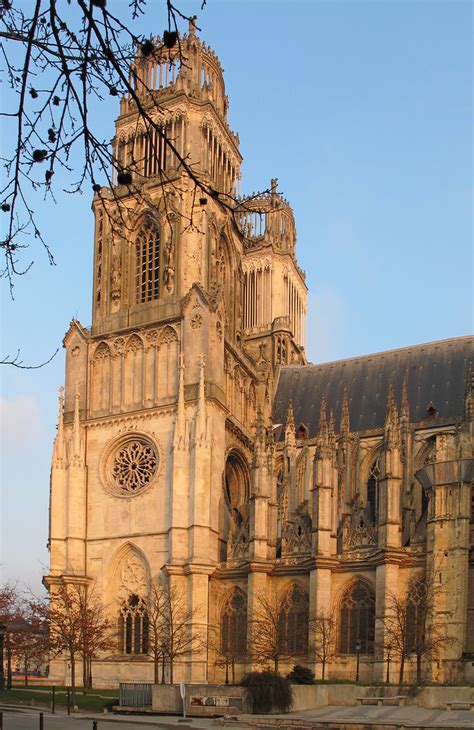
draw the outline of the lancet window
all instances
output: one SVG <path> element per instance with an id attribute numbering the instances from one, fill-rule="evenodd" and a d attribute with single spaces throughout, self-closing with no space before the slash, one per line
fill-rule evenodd
<path id="1" fill-rule="evenodd" d="M 375 598 L 374 593 L 368 585 L 361 581 L 357 581 L 344 595 L 341 602 L 339 626 L 339 652 L 343 654 L 357 654 L 357 643 L 359 643 L 359 651 L 363 654 L 373 654 L 374 650 L 375 624 Z"/>
<path id="2" fill-rule="evenodd" d="M 135 244 L 136 249 L 135 256 L 135 281 L 136 303 L 143 303 L 154 300 L 159 298 L 160 292 L 160 236 L 158 228 L 150 221 L 147 221 L 138 232 Z"/>
<path id="3" fill-rule="evenodd" d="M 221 651 L 222 655 L 230 657 L 241 657 L 246 654 L 247 636 L 247 603 L 245 595 L 240 591 L 236 589 L 225 603 L 221 617 Z"/>
<path id="4" fill-rule="evenodd" d="M 380 461 L 378 457 L 372 464 L 370 468 L 367 483 L 367 505 L 370 511 L 370 519 L 373 525 L 377 525 L 379 514 L 379 491 L 380 467 Z"/>
<path id="5" fill-rule="evenodd" d="M 124 654 L 144 654 L 148 653 L 149 643 L 149 620 L 147 611 L 143 599 L 135 594 L 131 594 L 121 607 L 118 620 L 118 643 L 119 653 Z"/>
<path id="6" fill-rule="evenodd" d="M 307 593 L 298 586 L 294 586 L 287 591 L 282 603 L 278 619 L 278 628 L 279 642 L 281 650 L 289 655 L 302 655 L 306 654 L 308 647 L 308 625 L 309 603 Z"/>
<path id="7" fill-rule="evenodd" d="M 420 581 L 409 587 L 406 606 L 406 623 L 405 648 L 408 655 L 416 649 L 417 642 L 423 643 L 425 636 L 425 622 L 427 607 L 427 586 L 425 581 Z"/>

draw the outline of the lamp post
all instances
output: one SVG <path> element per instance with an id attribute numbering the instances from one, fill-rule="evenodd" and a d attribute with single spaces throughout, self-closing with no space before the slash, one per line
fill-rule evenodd
<path id="1" fill-rule="evenodd" d="M 229 685 L 229 656 L 226 652 L 225 659 L 225 685 Z"/>
<path id="2" fill-rule="evenodd" d="M 355 682 L 359 682 L 359 674 L 360 658 L 361 642 L 359 638 L 358 638 L 356 642 L 356 678 Z"/>
<path id="3" fill-rule="evenodd" d="M 3 691 L 5 688 L 4 663 L 4 644 L 6 632 L 7 628 L 5 624 L 1 623 L 0 626 L 0 691 Z"/>
<path id="4" fill-rule="evenodd" d="M 386 679 L 386 684 L 390 684 L 390 668 L 391 652 L 392 648 L 391 644 L 388 644 L 386 648 L 387 650 L 387 658 Z"/>

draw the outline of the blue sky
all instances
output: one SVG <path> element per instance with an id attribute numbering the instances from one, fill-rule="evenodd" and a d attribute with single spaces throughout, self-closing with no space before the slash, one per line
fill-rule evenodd
<path id="1" fill-rule="evenodd" d="M 265 189 L 272 177 L 279 177 L 279 188 L 294 206 L 298 235 L 298 257 L 309 284 L 308 356 L 314 363 L 470 333 L 472 329 L 472 8 L 469 2 L 331 0 L 327 2 L 232 2 L 209 0 L 202 13 L 199 2 L 177 3 L 187 12 L 196 12 L 202 36 L 221 57 L 230 104 L 230 125 L 240 136 L 243 165 L 243 192 Z M 49 366 L 33 372 L 2 367 L 2 552 L 0 558 L 6 576 L 16 576 L 37 586 L 48 556 L 46 552 L 50 457 L 57 416 L 57 387 L 64 381 L 62 351 Z M 26 362 L 45 360 L 60 344 L 72 316 L 89 325 L 91 308 L 92 219 L 90 190 L 86 188 L 82 196 L 59 196 L 57 205 L 36 202 L 42 230 L 53 250 L 56 266 L 50 267 L 42 250 L 32 250 L 35 263 L 28 275 L 17 280 L 12 302 L 6 284 L 2 283 L 2 354 L 13 353 L 19 346 Z M 166 24 L 160 0 L 154 0 L 138 26 L 141 33 L 161 32 Z M 94 110 L 105 136 L 111 137 L 118 103 L 111 98 Z"/>

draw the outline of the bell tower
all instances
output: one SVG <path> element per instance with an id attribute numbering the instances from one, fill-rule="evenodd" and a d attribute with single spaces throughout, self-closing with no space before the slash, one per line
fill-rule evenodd
<path id="1" fill-rule="evenodd" d="M 95 217 L 92 320 L 90 329 L 73 320 L 64 340 L 66 352 L 66 387 L 60 398 L 60 413 L 51 484 L 51 569 L 45 581 L 50 587 L 59 581 L 94 585 L 113 622 L 130 614 L 131 606 L 146 606 L 152 581 L 164 573 L 186 597 L 194 634 L 211 623 L 209 576 L 242 560 L 267 561 L 266 524 L 274 521 L 276 499 L 272 485 L 272 428 L 269 420 L 275 370 L 281 364 L 304 361 L 305 282 L 295 258 L 295 228 L 291 206 L 278 194 L 276 179 L 265 195 L 240 198 L 240 141 L 228 125 L 228 104 L 221 65 L 213 51 L 197 37 L 194 22 L 172 50 L 155 38 L 140 46 L 130 71 L 131 93 L 121 99 L 113 143 L 115 166 L 109 187 L 96 186 L 92 209 Z M 100 671 L 104 681 L 124 675 L 130 653 L 140 653 L 144 644 L 121 635 L 112 661 L 103 660 Z M 207 651 L 201 650 L 182 663 L 177 680 L 202 681 L 207 675 Z M 150 668 L 147 658 L 133 657 L 136 681 L 148 681 Z M 52 662 L 52 675 L 63 682 L 65 668 L 59 659 Z"/>

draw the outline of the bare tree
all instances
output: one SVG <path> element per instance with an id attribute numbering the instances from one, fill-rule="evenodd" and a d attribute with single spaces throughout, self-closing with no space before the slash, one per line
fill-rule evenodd
<path id="1" fill-rule="evenodd" d="M 306 617 L 305 626 L 299 626 L 299 633 L 295 626 L 287 627 L 285 620 L 284 604 L 276 591 L 272 589 L 268 593 L 260 592 L 256 594 L 256 606 L 250 623 L 251 631 L 251 637 L 249 645 L 250 654 L 255 662 L 262 665 L 272 661 L 274 670 L 278 672 L 280 660 L 296 656 L 301 657 L 307 655 L 308 622 Z M 287 595 L 287 599 L 291 600 L 291 595 Z"/>
<path id="2" fill-rule="evenodd" d="M 393 657 L 399 662 L 399 670 L 398 683 L 402 685 L 404 676 L 405 664 L 410 652 L 408 639 L 409 631 L 407 619 L 407 593 L 400 596 L 390 591 L 388 594 L 387 605 L 387 611 L 384 620 L 383 640 L 378 647 L 386 653 L 388 663 Z"/>
<path id="3" fill-rule="evenodd" d="M 403 683 L 406 664 L 409 658 L 414 657 L 416 664 L 416 682 L 419 686 L 422 682 L 422 668 L 423 660 L 435 658 L 442 647 L 446 645 L 447 640 L 442 627 L 436 620 L 433 610 L 433 602 L 438 588 L 435 584 L 434 577 L 434 571 L 425 570 L 421 573 L 411 576 L 405 592 L 400 595 L 390 592 L 388 596 L 387 615 L 384 621 L 384 639 L 382 647 L 391 657 L 395 657 L 399 663 L 399 684 Z"/>
<path id="4" fill-rule="evenodd" d="M 105 614 L 104 608 L 91 587 L 77 592 L 80 613 L 82 617 L 81 634 L 81 652 L 83 663 L 83 687 L 85 692 L 92 687 L 92 663 L 99 655 L 113 647 L 115 638 L 112 634 L 112 626 Z"/>
<path id="5" fill-rule="evenodd" d="M 335 613 L 329 614 L 322 612 L 316 614 L 314 618 L 310 622 L 310 630 L 313 629 L 314 643 L 314 653 L 317 661 L 320 662 L 322 670 L 322 679 L 325 680 L 326 668 L 327 664 L 336 655 L 337 631 L 336 621 L 334 617 Z"/>
<path id="6" fill-rule="evenodd" d="M 77 674 L 77 663 L 82 657 L 85 685 L 89 684 L 92 660 L 102 651 L 106 650 L 112 643 L 110 624 L 105 617 L 103 609 L 90 587 L 81 583 L 67 583 L 62 581 L 51 587 L 51 600 L 35 600 L 34 610 L 41 618 L 48 622 L 51 652 L 54 656 L 66 655 L 70 664 L 71 690 L 71 699 L 74 706 Z"/>
<path id="7" fill-rule="evenodd" d="M 416 662 L 416 682 L 419 686 L 422 682 L 422 667 L 423 661 L 428 659 L 432 660 L 437 658 L 440 651 L 448 642 L 444 629 L 433 610 L 436 594 L 440 589 L 435 580 L 435 570 L 425 570 L 421 576 L 414 576 L 408 586 L 406 598 L 407 626 L 407 652 L 414 657 Z"/>
<path id="8" fill-rule="evenodd" d="M 170 584 L 169 578 L 161 576 L 153 582 L 148 611 L 150 623 L 149 642 L 149 651 L 154 660 L 155 674 L 155 682 L 158 675 L 158 666 L 161 660 L 162 668 L 162 681 L 164 681 L 164 670 L 165 662 L 168 662 L 170 684 L 173 684 L 174 676 L 174 664 L 177 659 L 198 651 L 205 647 L 205 636 L 192 632 L 192 624 L 195 618 L 196 610 L 188 610 L 185 591 Z"/>
<path id="9" fill-rule="evenodd" d="M 167 654 L 166 650 L 167 646 L 166 636 L 164 631 L 165 595 L 161 580 L 159 579 L 152 582 L 150 597 L 147 603 L 147 608 L 149 624 L 148 649 L 154 663 L 154 683 L 159 684 L 159 671 L 161 665 L 161 683 L 165 684 L 165 669 Z"/>
<path id="10" fill-rule="evenodd" d="M 8 682 L 11 686 L 11 662 L 13 657 L 19 662 L 24 672 L 24 685 L 28 686 L 28 674 L 33 665 L 39 666 L 49 654 L 49 635 L 47 623 L 42 613 L 36 610 L 36 602 L 30 600 L 24 595 L 20 595 L 15 612 L 7 623 L 7 640 Z"/>

